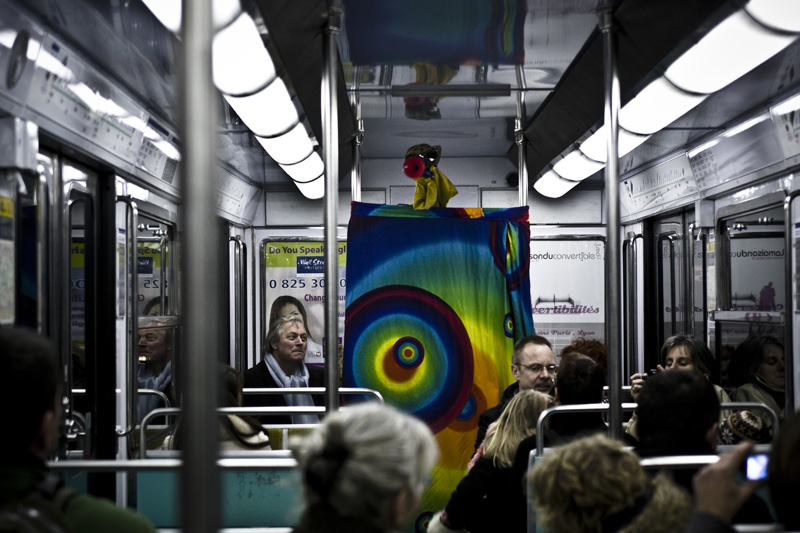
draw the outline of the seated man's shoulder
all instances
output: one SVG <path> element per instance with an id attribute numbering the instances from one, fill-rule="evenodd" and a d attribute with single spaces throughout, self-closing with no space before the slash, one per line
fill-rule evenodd
<path id="1" fill-rule="evenodd" d="M 76 532 L 85 531 L 119 533 L 155 532 L 156 530 L 152 523 L 146 518 L 129 509 L 117 506 L 112 501 L 81 494 L 73 498 L 67 505 L 65 509 L 65 514 Z"/>

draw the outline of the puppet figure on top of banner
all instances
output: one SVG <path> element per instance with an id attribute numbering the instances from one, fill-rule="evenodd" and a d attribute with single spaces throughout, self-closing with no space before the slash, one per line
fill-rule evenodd
<path id="1" fill-rule="evenodd" d="M 427 144 L 419 144 L 411 147 L 406 151 L 403 168 L 406 175 L 415 180 L 416 185 L 413 202 L 413 209 L 418 210 L 429 209 L 433 207 L 447 207 L 449 200 L 458 193 L 457 189 L 450 181 L 437 167 L 441 154 L 441 145 L 431 146 Z"/>

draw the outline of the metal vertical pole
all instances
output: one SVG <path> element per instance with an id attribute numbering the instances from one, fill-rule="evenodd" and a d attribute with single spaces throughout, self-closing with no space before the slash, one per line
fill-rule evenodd
<path id="1" fill-rule="evenodd" d="M 360 87 L 361 67 L 354 67 L 353 72 L 353 92 L 351 96 L 351 104 L 355 114 L 356 126 L 356 135 L 353 142 L 353 166 L 351 170 L 351 197 L 352 201 L 361 202 L 361 147 L 363 143 L 364 127 L 361 114 Z"/>
<path id="2" fill-rule="evenodd" d="M 794 288 L 795 284 L 793 263 L 795 255 L 793 248 L 794 242 L 794 225 L 792 215 L 792 209 L 793 201 L 800 195 L 800 191 L 793 191 L 784 201 L 785 262 L 784 266 L 785 270 L 784 321 L 785 326 L 784 347 L 785 387 L 785 412 L 787 418 L 795 412 L 795 401 L 796 359 L 794 347 L 795 313 Z"/>
<path id="3" fill-rule="evenodd" d="M 517 116 L 515 120 L 515 139 L 518 150 L 518 176 L 519 198 L 519 206 L 528 206 L 528 179 L 526 155 L 526 140 L 524 135 L 523 122 L 526 117 L 524 88 L 525 90 L 525 80 L 523 67 L 519 65 L 516 68 L 516 73 L 518 89 L 516 97 L 517 111 Z"/>
<path id="4" fill-rule="evenodd" d="M 324 54 L 321 93 L 323 147 L 325 170 L 325 211 L 324 215 L 325 275 L 325 334 L 324 345 L 326 373 L 326 386 L 325 401 L 328 412 L 333 412 L 339 408 L 338 391 L 338 252 L 337 223 L 339 167 L 338 146 L 338 127 L 336 75 L 337 57 L 336 38 L 341 27 L 342 10 L 337 0 L 330 0 L 329 5 L 329 13 L 323 46 Z"/>
<path id="5" fill-rule="evenodd" d="M 219 316 L 222 302 L 216 287 L 221 279 L 220 258 L 227 256 L 217 230 L 213 206 L 213 171 L 215 167 L 216 97 L 211 74 L 212 0 L 183 0 L 182 49 L 179 78 L 182 83 L 180 94 L 183 147 L 181 186 L 183 202 L 181 211 L 183 288 L 180 292 L 184 300 L 183 354 L 181 382 L 184 390 L 182 431 L 191 438 L 184 439 L 183 460 L 181 476 L 181 517 L 183 531 L 200 532 L 217 532 L 219 521 L 219 478 L 216 464 L 218 424 L 216 417 L 217 391 L 218 324 L 228 318 Z"/>
<path id="6" fill-rule="evenodd" d="M 607 236 L 605 256 L 606 282 L 606 344 L 609 355 L 608 362 L 609 402 L 609 418 L 610 434 L 612 438 L 620 439 L 622 435 L 622 418 L 620 392 L 620 365 L 622 330 L 621 326 L 620 247 L 618 135 L 619 124 L 618 117 L 620 106 L 620 92 L 617 68 L 617 35 L 611 7 L 607 7 L 599 13 L 604 46 L 604 68 L 605 126 L 608 133 L 607 144 L 607 160 L 605 169 L 606 217 Z"/>

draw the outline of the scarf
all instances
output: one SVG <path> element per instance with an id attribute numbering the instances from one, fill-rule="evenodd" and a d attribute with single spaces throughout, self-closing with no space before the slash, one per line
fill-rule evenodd
<path id="1" fill-rule="evenodd" d="M 283 388 L 308 387 L 309 372 L 305 364 L 301 361 L 297 372 L 290 376 L 287 376 L 270 353 L 266 353 L 264 359 L 265 363 L 270 374 L 278 386 Z M 310 394 L 285 394 L 284 398 L 287 406 L 313 406 L 315 405 Z M 291 420 L 293 424 L 314 424 L 319 423 L 319 419 L 318 415 L 311 413 L 305 413 L 303 414 L 291 414 Z"/>

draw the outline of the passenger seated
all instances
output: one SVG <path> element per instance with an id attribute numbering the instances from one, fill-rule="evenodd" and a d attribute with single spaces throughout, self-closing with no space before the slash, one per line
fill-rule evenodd
<path id="1" fill-rule="evenodd" d="M 485 439 L 488 428 L 493 422 L 497 421 L 511 399 L 519 392 L 525 390 L 534 390 L 548 394 L 552 393 L 557 366 L 551 343 L 544 337 L 537 335 L 528 335 L 516 342 L 513 349 L 511 364 L 511 373 L 516 381 L 505 389 L 498 405 L 493 406 L 480 414 L 478 422 L 478 430 L 474 447 L 476 452 Z"/>
<path id="2" fill-rule="evenodd" d="M 39 493 L 46 498 L 61 498 L 65 489 L 59 489 L 58 478 L 49 476 L 45 461 L 52 453 L 59 438 L 63 378 L 60 373 L 54 348 L 49 341 L 30 330 L 1 327 L 0 335 L 0 402 L 8 408 L 4 414 L 4 432 L 0 442 L 0 506 L 22 501 L 28 495 Z M 81 494 L 69 495 L 61 508 L 64 512 L 52 517 L 63 529 L 75 532 L 121 533 L 154 532 L 155 528 L 143 517 L 128 509 L 118 507 L 109 501 Z"/>
<path id="3" fill-rule="evenodd" d="M 602 369 L 604 378 L 604 386 L 607 385 L 607 378 L 608 360 L 607 349 L 604 343 L 596 339 L 586 339 L 583 337 L 578 337 L 562 349 L 561 354 L 560 364 L 563 364 L 569 356 L 578 354 L 586 356 L 593 360 Z"/>
<path id="4" fill-rule="evenodd" d="M 692 502 L 687 492 L 675 484 L 667 475 L 661 474 L 652 479 L 644 472 L 635 453 L 625 449 L 623 443 L 597 433 L 556 448 L 533 467 L 528 478 L 529 494 L 539 523 L 550 533 L 591 533 L 602 532 L 631 533 L 635 532 L 670 533 L 682 530 L 688 522 L 692 511 Z"/>
<path id="5" fill-rule="evenodd" d="M 307 338 L 305 326 L 300 316 L 293 314 L 279 319 L 272 323 L 264 347 L 264 354 L 261 362 L 244 372 L 244 383 L 246 388 L 324 387 L 324 369 L 305 365 Z M 248 395 L 244 397 L 244 404 L 248 406 L 273 406 L 277 407 L 294 406 L 299 407 L 324 406 L 324 395 L 320 394 L 262 394 Z M 267 415 L 258 417 L 262 424 L 310 424 L 319 422 L 319 416 L 312 413 L 287 415 Z"/>
<path id="6" fill-rule="evenodd" d="M 171 372 L 172 368 L 173 333 L 172 327 L 153 321 L 146 327 L 140 327 L 138 347 L 139 351 L 138 388 L 154 390 L 164 393 L 169 401 L 171 406 L 175 407 L 175 395 Z M 165 407 L 164 403 L 158 396 L 152 395 L 138 394 L 138 425 L 150 411 L 160 407 Z"/>
<path id="7" fill-rule="evenodd" d="M 328 415 L 322 425 L 304 437 L 296 437 L 291 440 L 290 447 L 302 473 L 305 507 L 298 526 L 294 529 L 294 533 L 318 533 L 323 531 L 333 533 L 373 532 L 377 533 L 404 530 L 414 518 L 432 469 L 439 455 L 436 440 L 423 422 L 392 407 L 373 402 L 360 404 Z"/>
<path id="8" fill-rule="evenodd" d="M 698 372 L 662 372 L 648 378 L 639 395 L 638 410 L 638 423 L 639 443 L 637 451 L 641 457 L 716 454 L 718 425 L 720 408 L 717 394 L 711 383 Z M 736 517 L 736 523 L 768 523 L 774 521 L 765 501 L 756 495 L 749 499 Z M 700 469 L 695 466 L 670 470 L 676 482 L 688 491 L 692 490 L 692 476 Z"/>
<path id="9" fill-rule="evenodd" d="M 472 533 L 503 531 L 521 531 L 525 529 L 526 515 L 525 500 L 521 484 L 525 468 L 518 471 L 513 468 L 518 446 L 523 439 L 535 433 L 538 416 L 552 404 L 552 397 L 539 391 L 525 390 L 518 393 L 507 405 L 496 424 L 486 437 L 482 453 L 468 473 L 458 484 L 444 510 L 433 516 L 428 527 L 428 533 L 441 533 L 449 531 L 466 529 Z"/>
<path id="10" fill-rule="evenodd" d="M 599 365 L 587 356 L 573 353 L 562 359 L 555 385 L 555 405 L 569 405 L 602 403 L 604 392 L 605 376 Z M 553 446 L 596 433 L 606 433 L 608 429 L 601 412 L 556 413 L 549 417 L 549 428 L 543 433 L 543 442 L 545 446 Z M 635 445 L 637 441 L 627 434 L 628 445 Z"/>
<path id="11" fill-rule="evenodd" d="M 306 310 L 301 301 L 294 297 L 289 295 L 283 295 L 276 298 L 273 302 L 270 311 L 269 320 L 268 324 L 273 324 L 278 318 L 291 316 L 292 314 L 299 315 L 302 319 L 306 327 L 307 341 L 305 364 L 324 364 L 323 351 L 323 347 L 319 344 L 315 342 L 310 330 L 308 318 Z"/>
<path id="12" fill-rule="evenodd" d="M 728 374 L 731 382 L 736 388 L 732 394 L 732 398 L 738 402 L 761 402 L 774 410 L 778 415 L 779 421 L 783 421 L 785 404 L 785 373 L 783 344 L 779 338 L 769 335 L 762 335 L 744 341 L 735 350 L 728 367 Z M 771 418 L 762 413 L 754 412 L 758 416 L 762 417 L 771 435 L 772 432 L 772 422 Z"/>
<path id="13" fill-rule="evenodd" d="M 245 415 L 229 415 L 219 416 L 219 451 L 270 450 L 270 442 L 262 427 L 255 418 Z M 219 370 L 220 385 L 219 400 L 220 407 L 241 407 L 242 401 L 243 377 L 237 370 L 228 365 L 220 365 Z M 166 449 L 181 449 L 181 438 L 180 425 L 172 435 L 167 436 L 162 446 Z"/>
<path id="14" fill-rule="evenodd" d="M 719 384 L 719 376 L 713 355 L 705 343 L 698 339 L 684 334 L 680 334 L 668 338 L 661 348 L 659 356 L 660 364 L 656 365 L 659 372 L 669 370 L 687 370 L 696 372 L 703 376 L 711 382 L 715 390 L 720 403 L 726 403 L 731 401 L 725 390 Z M 631 397 L 636 401 L 648 375 L 636 373 L 631 376 Z M 628 424 L 626 431 L 638 438 L 636 431 L 638 414 L 634 413 Z M 731 412 L 721 411 L 719 420 L 720 424 Z"/>

